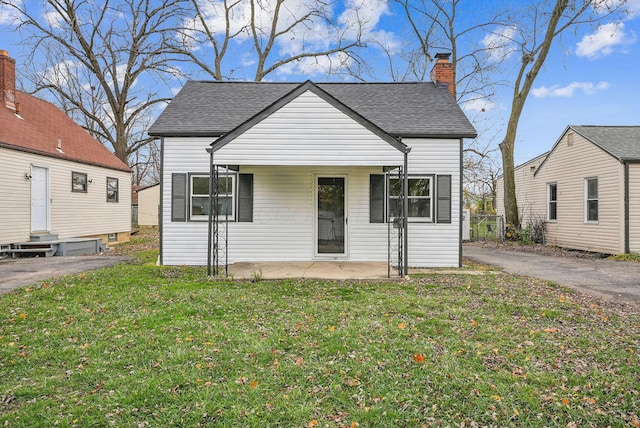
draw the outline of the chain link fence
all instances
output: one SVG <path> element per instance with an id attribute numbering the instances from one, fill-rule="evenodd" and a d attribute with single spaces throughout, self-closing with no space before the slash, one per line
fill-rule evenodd
<path id="1" fill-rule="evenodd" d="M 470 220 L 470 237 L 471 241 L 484 241 L 488 240 L 493 241 L 503 241 L 505 233 L 504 220 L 502 216 L 496 215 L 471 215 Z"/>

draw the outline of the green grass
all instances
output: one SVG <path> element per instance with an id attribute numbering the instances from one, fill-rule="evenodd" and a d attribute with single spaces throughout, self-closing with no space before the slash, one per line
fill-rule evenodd
<path id="1" fill-rule="evenodd" d="M 243 282 L 205 280 L 204 269 L 154 266 L 148 253 L 142 262 L 57 279 L 0 296 L 0 426 L 16 427 L 169 426 L 284 426 L 288 427 L 397 426 L 569 426 L 632 426 L 639 423 L 640 395 L 640 322 L 639 317 L 600 305 L 597 301 L 539 281 L 504 275 L 425 275 L 406 282 L 338 282 L 302 280 Z"/>
<path id="2" fill-rule="evenodd" d="M 623 261 L 631 261 L 640 262 L 640 253 L 632 252 L 630 253 L 624 253 L 612 256 L 610 258 L 614 260 Z"/>

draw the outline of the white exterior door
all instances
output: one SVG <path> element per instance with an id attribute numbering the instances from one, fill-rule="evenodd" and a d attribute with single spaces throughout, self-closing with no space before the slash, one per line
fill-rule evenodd
<path id="1" fill-rule="evenodd" d="M 49 192 L 49 172 L 47 168 L 32 166 L 31 173 L 31 231 L 36 232 L 49 231 L 49 209 L 50 205 Z"/>

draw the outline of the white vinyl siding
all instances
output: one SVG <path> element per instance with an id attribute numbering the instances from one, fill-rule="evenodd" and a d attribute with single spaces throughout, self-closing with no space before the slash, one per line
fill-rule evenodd
<path id="1" fill-rule="evenodd" d="M 461 141 L 454 139 L 406 139 L 402 140 L 412 148 L 408 158 L 408 174 L 416 174 L 451 175 L 451 198 L 450 202 L 452 209 L 450 223 L 409 223 L 408 227 L 409 247 L 409 266 L 439 267 L 457 267 L 459 263 L 461 237 L 460 232 L 461 213 L 459 208 L 461 203 L 460 186 L 460 163 Z M 437 200 L 436 194 L 433 200 Z"/>
<path id="2" fill-rule="evenodd" d="M 50 220 L 50 232 L 56 234 L 61 238 L 82 237 L 113 233 L 129 233 L 131 229 L 131 216 L 130 173 L 7 149 L 0 147 L 0 202 L 0 243 L 7 243 L 29 240 L 31 210 L 30 181 L 25 179 L 25 173 L 30 173 L 32 165 L 47 168 L 49 172 Z M 120 187 L 119 203 L 107 203 L 105 193 L 107 176 L 118 179 Z M 82 193 L 72 192 L 72 171 L 86 173 L 91 183 L 87 183 L 87 191 Z"/>
<path id="3" fill-rule="evenodd" d="M 244 165 L 274 165 L 345 166 L 402 165 L 403 154 L 369 130 L 313 93 L 307 91 L 214 153 L 215 162 L 219 164 Z"/>
<path id="4" fill-rule="evenodd" d="M 253 174 L 253 221 L 249 223 L 227 223 L 229 235 L 229 261 L 300 261 L 313 260 L 315 245 L 314 178 L 318 176 L 347 176 L 347 259 L 354 261 L 387 261 L 388 227 L 386 223 L 369 223 L 369 194 L 370 174 L 382 174 L 381 166 L 262 166 L 240 164 L 240 173 Z M 409 266 L 446 267 L 458 266 L 459 254 L 459 207 L 460 140 L 404 139 L 412 148 L 409 158 L 409 174 L 444 174 L 452 176 L 452 222 L 444 224 L 428 223 L 410 223 L 409 228 Z M 163 148 L 165 161 L 163 183 L 162 263 L 168 265 L 206 265 L 207 243 L 207 222 L 171 222 L 171 174 L 207 171 L 209 156 L 205 150 L 211 142 L 211 138 L 164 138 Z M 301 162 L 308 162 L 303 156 Z M 216 157 L 216 163 L 222 162 Z"/>

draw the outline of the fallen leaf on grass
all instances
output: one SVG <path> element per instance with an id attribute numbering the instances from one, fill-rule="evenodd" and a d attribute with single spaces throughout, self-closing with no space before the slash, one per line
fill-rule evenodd
<path id="1" fill-rule="evenodd" d="M 425 357 L 421 354 L 415 354 L 413 357 L 413 359 L 416 363 L 423 364 L 425 361 Z"/>

